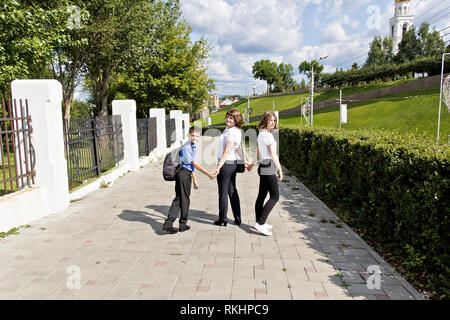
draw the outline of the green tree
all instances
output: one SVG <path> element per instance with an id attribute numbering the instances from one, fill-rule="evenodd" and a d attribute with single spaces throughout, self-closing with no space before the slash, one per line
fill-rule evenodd
<path id="1" fill-rule="evenodd" d="M 0 90 L 3 97 L 9 97 L 9 92 L 10 82 L 15 79 L 40 78 L 47 76 L 46 70 L 51 57 L 52 52 L 56 44 L 65 42 L 66 38 L 61 28 L 65 14 L 60 8 L 52 8 L 44 9 L 38 6 L 35 1 L 2 0 L 0 7 Z"/>
<path id="2" fill-rule="evenodd" d="M 418 36 L 420 43 L 421 50 L 420 51 L 420 56 L 423 57 L 442 55 L 445 51 L 445 43 L 440 36 L 439 32 L 436 29 L 429 33 L 429 23 L 425 22 L 421 24 L 419 29 Z"/>
<path id="3" fill-rule="evenodd" d="M 77 100 L 73 100 L 71 104 L 70 113 L 70 118 L 91 118 L 91 113 L 95 107 L 92 103 Z"/>
<path id="4" fill-rule="evenodd" d="M 121 72 L 114 74 L 110 92 L 111 98 L 131 98 L 136 99 L 139 116 L 147 115 L 149 107 L 160 108 L 165 108 L 166 110 L 179 109 L 193 114 L 206 105 L 209 98 L 208 93 L 215 89 L 214 81 L 208 78 L 206 62 L 209 57 L 210 46 L 205 38 L 192 42 L 190 38 L 191 29 L 185 21 L 178 19 L 180 11 L 173 11 L 169 14 L 175 15 L 176 19 L 169 19 L 170 21 L 159 34 L 158 44 L 140 65 L 132 66 Z"/>
<path id="5" fill-rule="evenodd" d="M 273 89 L 277 92 L 283 92 L 290 91 L 294 90 L 295 82 L 293 78 L 293 69 L 292 65 L 288 64 L 286 64 L 282 62 L 277 66 L 278 78 L 276 82 L 275 83 L 275 89 Z"/>
<path id="6" fill-rule="evenodd" d="M 384 64 L 386 60 L 386 55 L 384 50 L 383 49 L 383 41 L 381 37 L 379 36 L 375 36 L 373 41 L 370 43 L 370 47 L 367 58 L 365 64 L 367 66 Z"/>
<path id="7" fill-rule="evenodd" d="M 321 73 L 323 72 L 324 66 L 320 64 L 319 63 L 318 61 L 314 60 L 310 61 L 312 62 L 304 61 L 300 64 L 298 69 L 299 69 L 300 74 L 304 74 L 309 78 L 311 79 L 312 70 L 312 66 L 314 63 L 314 71 L 315 79 L 318 83 L 320 81 Z"/>
<path id="8" fill-rule="evenodd" d="M 266 81 L 267 85 L 267 93 L 271 92 L 272 85 L 277 81 L 279 77 L 277 63 L 271 61 L 267 59 L 263 60 L 256 61 L 253 65 L 252 70 L 252 71 L 254 78 Z"/>
<path id="9" fill-rule="evenodd" d="M 50 0 L 44 1 L 30 0 L 40 5 L 43 9 L 47 10 L 51 8 L 59 10 L 64 13 L 61 17 L 61 24 L 60 29 L 66 41 L 62 42 L 57 42 L 51 56 L 49 67 L 49 72 L 53 78 L 57 80 L 61 83 L 63 90 L 63 100 L 64 118 L 68 119 L 72 116 L 71 108 L 74 95 L 75 89 L 82 81 L 87 71 L 86 64 L 86 48 L 88 44 L 88 39 L 86 36 L 84 27 L 90 16 L 88 10 L 83 10 L 79 7 L 85 4 L 83 0 L 77 0 L 69 2 L 65 0 Z"/>
<path id="10" fill-rule="evenodd" d="M 304 78 L 302 78 L 301 85 L 300 84 L 301 89 L 305 89 L 306 87 L 306 83 Z"/>
<path id="11" fill-rule="evenodd" d="M 421 43 L 419 38 L 417 36 L 413 25 L 411 28 L 404 33 L 401 41 L 398 47 L 398 51 L 393 60 L 397 63 L 402 63 L 414 60 L 422 55 Z"/>
<path id="12" fill-rule="evenodd" d="M 358 70 L 359 68 L 358 63 L 354 62 L 356 63 L 353 63 L 351 69 L 354 70 Z"/>
<path id="13" fill-rule="evenodd" d="M 148 57 L 148 53 L 154 49 L 153 43 L 158 43 L 158 24 L 167 17 L 164 13 L 164 7 L 179 6 L 177 1 L 167 1 L 157 0 L 153 1 L 143 0 L 84 0 L 83 8 L 89 12 L 90 18 L 83 27 L 85 37 L 89 40 L 86 49 L 86 63 L 89 79 L 88 83 L 92 93 L 92 97 L 97 109 L 95 113 L 101 116 L 108 114 L 108 92 L 111 76 L 116 72 L 122 72 L 131 67 L 139 68 Z"/>
<path id="14" fill-rule="evenodd" d="M 382 44 L 382 48 L 384 52 L 384 64 L 388 64 L 392 63 L 394 57 L 393 46 L 393 39 L 389 37 L 385 37 L 383 40 Z"/>

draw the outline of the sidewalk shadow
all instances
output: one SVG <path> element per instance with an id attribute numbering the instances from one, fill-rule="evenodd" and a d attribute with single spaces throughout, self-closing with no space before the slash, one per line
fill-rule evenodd
<path id="1" fill-rule="evenodd" d="M 218 219 L 218 215 L 211 214 L 203 210 L 191 209 L 189 209 L 188 224 L 190 220 L 191 221 L 192 221 L 204 224 L 211 224 Z M 166 205 L 149 205 L 145 208 L 151 209 L 162 214 L 163 214 L 165 220 L 167 218 L 170 208 L 170 206 Z M 180 216 L 178 214 L 177 220 L 178 220 Z"/>
<path id="2" fill-rule="evenodd" d="M 153 214 L 149 212 L 145 211 L 124 210 L 117 216 L 121 219 L 127 221 L 135 221 L 145 223 L 152 227 L 156 234 L 160 235 L 164 234 L 163 230 L 163 225 L 164 219 L 158 215 Z"/>
<path id="3" fill-rule="evenodd" d="M 156 234 L 160 235 L 164 235 L 163 228 L 164 222 L 168 215 L 169 209 L 170 211 L 170 206 L 166 205 L 149 205 L 145 207 L 152 210 L 159 214 L 155 214 L 148 211 L 142 211 L 124 210 L 117 216 L 120 218 L 127 221 L 134 221 L 141 222 L 147 224 L 152 227 Z M 209 224 L 213 225 L 213 222 L 217 220 L 217 215 L 214 215 L 202 210 L 190 209 L 189 211 L 188 222 L 192 221 L 204 224 Z M 177 220 L 180 219 L 178 215 Z"/>

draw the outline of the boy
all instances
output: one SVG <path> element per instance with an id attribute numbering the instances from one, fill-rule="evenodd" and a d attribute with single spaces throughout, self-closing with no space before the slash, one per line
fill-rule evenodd
<path id="1" fill-rule="evenodd" d="M 190 225 L 187 225 L 189 207 L 190 203 L 191 181 L 193 181 L 194 189 L 198 189 L 198 185 L 194 171 L 194 167 L 212 179 L 214 178 L 214 176 L 197 163 L 195 161 L 196 150 L 197 146 L 196 145 L 201 133 L 201 129 L 197 127 L 190 127 L 188 135 L 189 141 L 181 147 L 180 151 L 181 169 L 179 169 L 175 177 L 175 189 L 176 195 L 172 202 L 168 216 L 164 223 L 163 229 L 165 233 L 173 234 L 178 231 L 182 232 L 190 229 Z M 174 228 L 173 225 L 179 212 L 181 208 L 181 215 L 179 221 L 179 229 Z"/>

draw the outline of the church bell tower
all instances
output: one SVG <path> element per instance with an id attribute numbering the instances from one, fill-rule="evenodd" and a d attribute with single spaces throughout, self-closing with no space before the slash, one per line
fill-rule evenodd
<path id="1" fill-rule="evenodd" d="M 394 53 L 397 53 L 399 44 L 402 39 L 403 34 L 412 27 L 414 19 L 413 15 L 410 8 L 410 0 L 395 0 L 395 11 L 394 16 L 390 20 L 390 27 L 389 36 L 393 39 L 393 43 Z"/>

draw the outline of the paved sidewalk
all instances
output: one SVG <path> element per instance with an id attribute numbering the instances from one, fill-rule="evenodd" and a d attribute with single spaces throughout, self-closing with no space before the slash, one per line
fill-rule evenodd
<path id="1" fill-rule="evenodd" d="M 213 225 L 217 217 L 218 197 L 216 180 L 212 181 L 202 174 L 198 174 L 200 189 L 191 191 L 190 230 L 168 236 L 161 231 L 174 195 L 174 182 L 165 182 L 162 177 L 162 165 L 153 163 L 146 166 L 139 171 L 126 174 L 110 187 L 93 192 L 81 200 L 73 202 L 68 210 L 32 223 L 30 228 L 21 228 L 19 234 L 0 239 L 0 299 L 250 299 L 357 299 L 423 299 L 422 295 L 403 279 L 348 227 L 338 228 L 336 223 L 322 223 L 322 219 L 338 220 L 337 216 L 293 177 L 287 175 L 288 182 L 280 183 L 280 200 L 267 220 L 273 227 L 273 237 L 266 237 L 255 230 L 254 204 L 257 194 L 259 179 L 255 169 L 250 173 L 238 174 L 237 183 L 242 208 L 242 226 L 234 225 L 230 205 L 228 214 L 229 222 L 227 228 Z M 378 289 L 369 289 L 367 283 L 374 283 L 367 268 L 374 265 L 381 269 L 381 283 Z M 80 270 L 80 289 L 73 288 L 78 275 L 71 271 Z"/>

